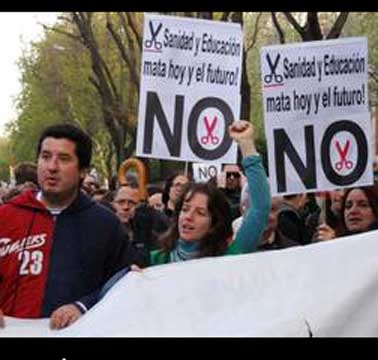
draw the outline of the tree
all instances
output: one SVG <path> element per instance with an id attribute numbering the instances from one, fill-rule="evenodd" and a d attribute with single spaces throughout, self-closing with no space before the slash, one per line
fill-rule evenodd
<path id="1" fill-rule="evenodd" d="M 70 122 L 79 126 L 91 136 L 95 144 L 93 163 L 102 176 L 108 176 L 114 166 L 112 159 L 113 148 L 107 132 L 103 125 L 99 103 L 96 91 L 87 79 L 91 71 L 89 58 L 81 45 L 55 32 L 46 29 L 44 38 L 37 42 L 32 43 L 25 49 L 18 63 L 22 76 L 22 90 L 17 99 L 18 118 L 9 125 L 10 139 L 10 145 L 16 161 L 28 160 L 35 161 L 35 149 L 38 137 L 45 126 L 58 122 Z M 67 24 L 57 24 L 56 28 L 65 29 Z"/>
<path id="2" fill-rule="evenodd" d="M 365 12 L 361 13 L 351 13 L 350 19 L 345 27 L 345 36 L 366 36 L 368 40 L 369 67 L 368 71 L 369 75 L 369 97 L 371 106 L 378 106 L 378 39 L 376 35 L 376 29 L 378 25 L 378 14 L 375 12 Z"/>
<path id="3" fill-rule="evenodd" d="M 328 33 L 324 35 L 325 29 L 322 30 L 321 23 L 318 12 L 307 12 L 306 16 L 302 13 L 297 14 L 297 17 L 288 11 L 283 13 L 288 22 L 299 35 L 304 42 L 309 41 L 321 40 L 326 39 L 334 39 L 339 37 L 346 22 L 348 17 L 348 12 L 343 12 L 339 13 Z M 280 24 L 276 13 L 272 11 L 272 21 L 276 29 L 280 39 L 280 43 L 285 43 L 285 33 L 282 28 Z M 305 23 L 301 26 L 299 18 L 305 19 Z"/>
<path id="4" fill-rule="evenodd" d="M 118 15 L 119 19 L 117 31 L 110 14 L 105 15 L 86 12 L 73 12 L 63 19 L 75 27 L 69 32 L 61 32 L 80 43 L 88 51 L 91 62 L 92 73 L 88 77 L 89 82 L 94 86 L 101 101 L 101 107 L 103 122 L 110 135 L 115 151 L 117 169 L 124 159 L 133 153 L 136 141 L 135 128 L 136 95 L 139 85 L 139 77 L 137 71 L 137 57 L 133 49 L 135 37 L 135 22 L 127 24 L 132 15 Z M 114 43 L 120 52 L 116 58 L 114 51 Z M 122 31 L 126 39 L 125 44 L 118 32 Z M 125 81 L 117 81 L 120 75 L 123 80 L 127 80 L 127 87 L 124 86 Z M 101 37 L 105 37 L 107 41 L 101 43 Z M 109 32 L 105 32 L 105 25 Z M 108 41 L 113 38 L 113 42 Z M 130 52 L 134 56 L 129 56 Z"/>
<path id="5" fill-rule="evenodd" d="M 0 181 L 3 181 L 8 182 L 9 180 L 9 166 L 12 165 L 11 162 L 11 156 L 9 151 L 8 140 L 5 138 L 0 138 Z"/>

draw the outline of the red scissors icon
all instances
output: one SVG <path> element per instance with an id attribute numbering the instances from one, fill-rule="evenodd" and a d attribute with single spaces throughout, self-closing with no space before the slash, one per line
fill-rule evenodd
<path id="1" fill-rule="evenodd" d="M 341 148 L 339 141 L 337 141 L 335 142 L 337 150 L 340 156 L 340 161 L 336 162 L 335 165 L 337 170 L 340 170 L 344 168 L 344 164 L 347 169 L 351 169 L 353 166 L 353 162 L 349 160 L 346 159 L 346 156 L 348 152 L 350 144 L 350 142 L 351 141 L 347 140 L 344 148 Z"/>
<path id="2" fill-rule="evenodd" d="M 210 124 L 206 115 L 204 119 L 207 135 L 201 137 L 201 143 L 205 145 L 209 143 L 210 141 L 213 145 L 217 145 L 219 142 L 219 138 L 215 135 L 213 135 L 214 130 L 218 119 L 217 119 L 216 115 L 214 118 L 212 122 Z"/>

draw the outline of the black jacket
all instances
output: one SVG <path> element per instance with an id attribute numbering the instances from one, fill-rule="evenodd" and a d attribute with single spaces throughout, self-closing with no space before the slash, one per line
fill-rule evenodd
<path id="1" fill-rule="evenodd" d="M 287 238 L 292 240 L 302 245 L 311 243 L 311 235 L 306 227 L 305 220 L 299 211 L 295 209 L 295 208 L 288 204 L 283 204 L 279 211 L 278 218 L 278 225 L 277 229 L 281 234 Z"/>

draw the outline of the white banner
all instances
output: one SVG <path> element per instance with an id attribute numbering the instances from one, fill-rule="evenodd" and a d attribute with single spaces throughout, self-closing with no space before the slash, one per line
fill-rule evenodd
<path id="1" fill-rule="evenodd" d="M 228 135 L 227 128 L 234 120 L 240 118 L 240 92 L 243 46 L 241 27 L 237 24 L 187 18 L 145 14 L 142 61 L 141 66 L 141 84 L 137 136 L 137 156 L 188 161 L 204 161 L 217 160 L 221 162 L 236 163 L 236 146 Z"/>
<path id="2" fill-rule="evenodd" d="M 217 257 L 153 267 L 141 273 L 130 273 L 116 284 L 104 298 L 84 316 L 69 328 L 59 331 L 49 331 L 47 320 L 21 320 L 6 318 L 6 328 L 0 331 L 0 336 L 67 336 L 71 337 L 168 336 L 308 336 L 320 337 L 331 336 L 337 337 L 350 336 L 378 336 L 378 294 L 377 290 L 378 276 L 378 231 L 305 246 L 246 255 Z"/>
<path id="3" fill-rule="evenodd" d="M 264 47 L 261 51 L 261 58 L 265 128 L 268 145 L 269 167 L 272 195 L 297 193 L 372 184 L 371 133 L 371 118 L 369 112 L 368 81 L 368 54 L 366 38 L 349 38 L 343 39 Z"/>

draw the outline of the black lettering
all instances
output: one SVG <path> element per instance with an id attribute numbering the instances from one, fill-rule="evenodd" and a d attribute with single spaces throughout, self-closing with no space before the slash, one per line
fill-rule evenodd
<path id="1" fill-rule="evenodd" d="M 199 178 L 202 179 L 200 178 L 205 178 L 206 180 L 207 176 L 207 172 L 206 169 L 199 167 Z"/>
<path id="2" fill-rule="evenodd" d="M 314 145 L 314 135 L 313 126 L 311 125 L 304 128 L 305 135 L 306 157 L 306 166 L 302 161 L 284 129 L 278 129 L 274 130 L 275 157 L 276 161 L 276 168 L 278 192 L 286 192 L 287 188 L 285 166 L 285 153 L 287 155 L 307 190 L 310 189 L 316 188 L 317 184 L 316 177 L 316 167 Z"/>
<path id="3" fill-rule="evenodd" d="M 149 154 L 152 152 L 152 147 L 154 130 L 154 119 L 156 118 L 171 156 L 179 157 L 181 152 L 181 142 L 184 101 L 184 96 L 177 95 L 175 98 L 175 103 L 174 120 L 173 133 L 171 130 L 159 99 L 157 93 L 148 91 L 147 94 L 147 100 L 145 119 L 145 125 L 143 149 L 144 153 Z"/>

